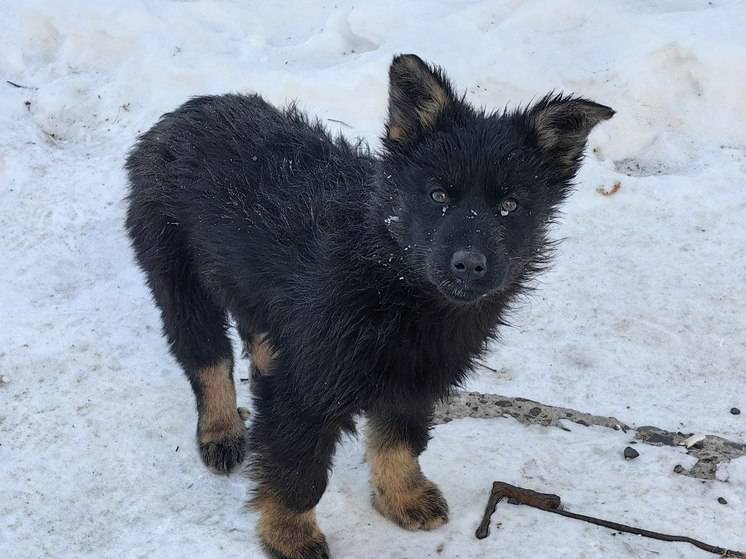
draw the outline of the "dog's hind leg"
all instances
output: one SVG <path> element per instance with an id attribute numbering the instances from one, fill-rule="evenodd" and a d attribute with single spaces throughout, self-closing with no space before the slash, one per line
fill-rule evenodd
<path id="1" fill-rule="evenodd" d="M 438 487 L 423 475 L 417 458 L 427 445 L 431 408 L 400 410 L 389 409 L 384 407 L 368 412 L 368 461 L 371 469 L 374 494 L 374 506 L 382 515 L 408 530 L 430 530 L 448 522 L 448 505 Z"/>
<path id="2" fill-rule="evenodd" d="M 139 262 L 146 273 L 148 282 L 161 313 L 165 332 L 171 351 L 186 373 L 195 394 L 199 416 L 197 430 L 199 449 L 203 462 L 216 473 L 226 473 L 242 462 L 246 452 L 245 427 L 237 410 L 233 373 L 233 355 L 230 341 L 226 334 L 227 324 L 225 312 L 217 306 L 210 293 L 203 287 L 193 266 L 191 255 L 182 240 L 178 224 L 157 223 L 162 214 L 155 216 L 131 210 L 128 225 Z"/>

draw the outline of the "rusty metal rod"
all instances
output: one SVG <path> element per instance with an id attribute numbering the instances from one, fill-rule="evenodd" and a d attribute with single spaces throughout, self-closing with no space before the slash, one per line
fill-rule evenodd
<path id="1" fill-rule="evenodd" d="M 484 539 L 489 533 L 489 526 L 491 517 L 500 501 L 507 497 L 512 504 L 522 504 L 545 511 L 604 527 L 617 531 L 641 536 L 662 541 L 687 543 L 705 551 L 727 558 L 746 558 L 746 553 L 732 550 L 708 544 L 689 537 L 664 534 L 584 515 L 562 510 L 560 497 L 556 495 L 540 493 L 501 482 L 494 482 L 482 521 L 475 534 L 478 539 Z"/>

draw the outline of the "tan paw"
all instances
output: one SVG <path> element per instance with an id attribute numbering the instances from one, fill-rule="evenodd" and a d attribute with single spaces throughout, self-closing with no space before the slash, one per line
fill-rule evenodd
<path id="1" fill-rule="evenodd" d="M 292 511 L 284 506 L 276 499 L 269 495 L 260 495 L 255 498 L 251 506 L 260 512 L 258 531 L 263 546 L 268 555 L 274 559 L 330 559 L 329 549 L 325 537 L 318 527 L 314 509 L 303 512 Z"/>
<path id="2" fill-rule="evenodd" d="M 448 522 L 448 505 L 439 488 L 431 481 L 423 477 L 413 485 L 405 490 L 388 492 L 383 488 L 377 488 L 374 497 L 374 506 L 382 515 L 408 530 L 432 530 Z"/>

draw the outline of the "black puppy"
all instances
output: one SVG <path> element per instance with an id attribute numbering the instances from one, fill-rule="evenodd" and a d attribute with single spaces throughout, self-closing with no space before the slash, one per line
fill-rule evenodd
<path id="1" fill-rule="evenodd" d="M 614 114 L 612 109 L 581 98 L 558 95 L 546 97 L 527 109 L 492 114 L 476 109 L 457 96 L 444 73 L 413 55 L 396 56 L 391 64 L 388 118 L 380 156 L 373 157 L 365 147 L 336 138 L 292 107 L 280 111 L 257 96 L 228 95 L 196 98 L 164 117 L 140 138 L 127 161 L 131 190 L 127 228 L 162 317 L 173 354 L 185 370 L 195 392 L 199 413 L 197 434 L 203 461 L 214 470 L 225 473 L 244 459 L 244 425 L 236 410 L 231 342 L 225 334 L 232 316 L 252 358 L 256 412 L 248 438 L 257 488 L 253 504 L 260 513 L 259 534 L 271 557 L 301 559 L 329 557 L 326 541 L 315 520 L 314 509 L 326 487 L 335 446 L 342 432 L 353 430 L 353 415 L 364 412 L 369 420 L 369 457 L 376 509 L 404 528 L 430 530 L 448 521 L 448 506 L 439 489 L 421 473 L 417 458 L 426 447 L 433 404 L 460 383 L 495 332 L 508 305 L 545 262 L 550 246 L 545 234 L 556 209 L 570 191 L 591 128 Z"/>

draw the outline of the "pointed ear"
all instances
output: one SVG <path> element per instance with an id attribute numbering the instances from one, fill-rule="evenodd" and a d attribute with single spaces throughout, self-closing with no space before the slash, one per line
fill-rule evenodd
<path id="1" fill-rule="evenodd" d="M 527 110 L 528 123 L 540 148 L 559 165 L 562 171 L 570 176 L 574 175 L 580 165 L 588 136 L 593 128 L 600 122 L 611 118 L 616 113 L 613 109 L 586 99 L 559 94 L 547 96 Z"/>
<path id="2" fill-rule="evenodd" d="M 441 69 L 430 66 L 414 54 L 397 55 L 393 60 L 389 72 L 389 92 L 388 121 L 386 127 L 386 139 L 393 143 L 406 144 L 415 142 L 437 128 L 439 118 L 456 102 L 451 86 Z"/>

